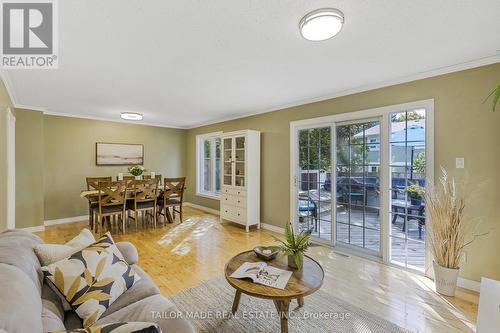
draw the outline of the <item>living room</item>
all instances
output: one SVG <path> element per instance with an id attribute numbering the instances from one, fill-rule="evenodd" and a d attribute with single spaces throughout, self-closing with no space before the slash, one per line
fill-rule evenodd
<path id="1" fill-rule="evenodd" d="M 4 18 L 0 94 L 0 233 L 0 298 L 0 331 L 12 332 L 358 332 L 497 332 L 499 326 L 500 260 L 498 153 L 500 88 L 499 2 L 483 0 L 472 3 L 391 1 L 376 4 L 358 1 L 210 2 L 95 2 L 42 0 L 36 5 L 5 0 L 1 5 Z"/>

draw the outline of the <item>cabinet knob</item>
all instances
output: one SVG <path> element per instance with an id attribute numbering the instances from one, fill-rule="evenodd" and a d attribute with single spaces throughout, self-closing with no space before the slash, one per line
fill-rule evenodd
<path id="1" fill-rule="evenodd" d="M 239 216 L 240 216 L 239 212 L 238 215 Z"/>

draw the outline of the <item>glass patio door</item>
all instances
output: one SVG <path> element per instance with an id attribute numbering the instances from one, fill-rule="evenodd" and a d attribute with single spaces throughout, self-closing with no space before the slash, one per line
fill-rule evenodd
<path id="1" fill-rule="evenodd" d="M 310 231 L 315 240 L 322 242 L 331 243 L 332 237 L 332 198 L 331 194 L 332 188 L 332 165 L 331 153 L 332 131 L 330 126 L 326 127 L 310 128 L 298 131 L 298 152 L 299 150 L 298 171 L 296 181 L 296 219 L 298 223 L 299 231 L 305 230 Z"/>
<path id="2" fill-rule="evenodd" d="M 336 124 L 336 156 L 335 160 L 336 184 L 336 217 L 335 221 L 336 231 L 336 244 L 342 244 L 362 249 L 378 256 L 380 252 L 381 224 L 380 211 L 380 120 Z"/>
<path id="3" fill-rule="evenodd" d="M 426 185 L 426 109 L 417 109 L 390 114 L 390 126 L 391 130 L 390 145 L 390 225 L 390 262 L 403 267 L 421 271 L 425 269 L 425 227 L 426 223 L 425 210 L 425 203 L 422 195 Z"/>
<path id="4" fill-rule="evenodd" d="M 291 218 L 298 231 L 310 231 L 314 241 L 340 247 L 355 254 L 379 257 L 385 262 L 420 272 L 428 272 L 429 266 L 426 244 L 426 216 L 423 195 L 426 185 L 433 182 L 433 100 L 409 103 L 370 110 L 292 122 L 291 165 Z"/>
<path id="5" fill-rule="evenodd" d="M 316 241 L 331 244 L 340 243 L 365 249 L 378 256 L 380 249 L 380 122 L 377 120 L 346 124 L 335 124 L 331 126 L 309 128 L 298 131 L 298 160 L 296 186 L 296 212 L 299 231 L 309 230 Z M 336 133 L 335 141 L 332 133 Z M 334 150 L 331 143 L 336 145 Z"/>

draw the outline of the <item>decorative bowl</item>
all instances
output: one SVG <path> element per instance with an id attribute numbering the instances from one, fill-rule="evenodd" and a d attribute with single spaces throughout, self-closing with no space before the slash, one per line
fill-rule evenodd
<path id="1" fill-rule="evenodd" d="M 253 250 L 257 256 L 258 257 L 264 260 L 269 261 L 274 259 L 280 251 L 280 250 L 278 246 L 258 246 L 253 249 Z"/>

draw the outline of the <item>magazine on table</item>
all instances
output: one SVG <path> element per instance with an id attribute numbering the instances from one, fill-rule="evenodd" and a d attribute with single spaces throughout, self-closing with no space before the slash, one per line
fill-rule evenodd
<path id="1" fill-rule="evenodd" d="M 261 284 L 267 286 L 279 289 L 284 289 L 286 286 L 293 272 L 281 269 L 268 265 L 264 262 L 245 262 L 229 277 L 236 278 L 250 278 L 255 283 Z"/>

